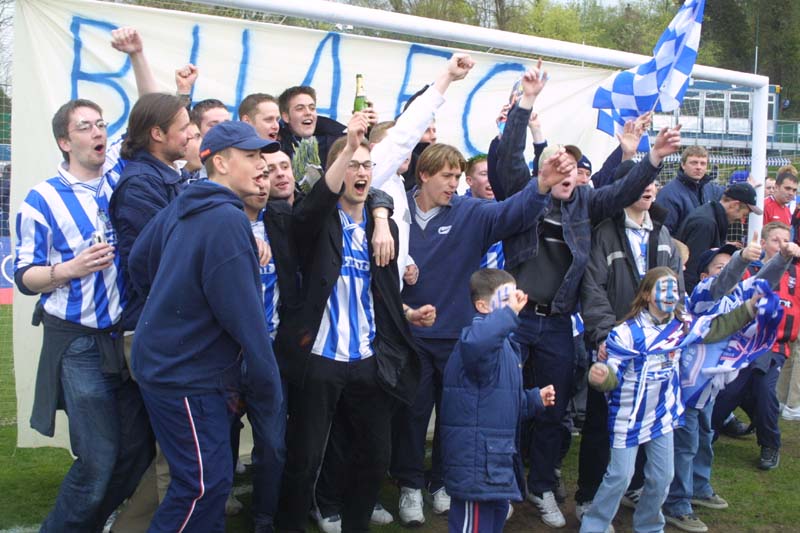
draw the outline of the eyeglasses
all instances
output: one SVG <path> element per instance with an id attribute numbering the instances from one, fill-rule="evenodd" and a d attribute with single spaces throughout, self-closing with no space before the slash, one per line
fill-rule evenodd
<path id="1" fill-rule="evenodd" d="M 357 171 L 361 167 L 368 171 L 374 167 L 374 162 L 370 160 L 365 161 L 361 162 L 354 160 L 350 160 L 347 164 L 347 168 L 350 170 Z"/>
<path id="2" fill-rule="evenodd" d="M 90 131 L 92 127 L 96 127 L 102 131 L 106 129 L 109 123 L 101 118 L 93 123 L 89 121 L 83 120 L 78 121 L 72 131 L 76 131 L 82 133 Z"/>

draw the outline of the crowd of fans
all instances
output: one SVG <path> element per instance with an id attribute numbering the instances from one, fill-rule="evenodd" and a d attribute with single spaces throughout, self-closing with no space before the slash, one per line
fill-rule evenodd
<path id="1" fill-rule="evenodd" d="M 16 216 L 15 282 L 22 294 L 39 295 L 34 322 L 45 327 L 30 425 L 52 437 L 57 408 L 67 411 L 73 462 L 41 531 L 101 531 L 112 516 L 111 531 L 224 531 L 226 516 L 243 508 L 232 492 L 243 415 L 252 426 L 252 510 L 254 531 L 305 530 L 310 518 L 326 533 L 360 531 L 395 520 L 377 499 L 387 474 L 398 487 L 398 520 L 407 527 L 425 523 L 424 505 L 447 517 L 450 531 L 501 531 L 515 501 L 529 500 L 548 527 L 564 527 L 561 469 L 576 427 L 581 433 L 575 510 L 583 532 L 607 532 L 620 504 L 633 506 L 635 531 L 661 531 L 666 521 L 685 531 L 707 531 L 693 509 L 729 506 L 712 488 L 713 441 L 719 433 L 741 435 L 751 430 L 731 414 L 739 405 L 749 414 L 760 448 L 759 469 L 779 467 L 779 417 L 800 420 L 800 364 L 794 342 L 800 327 L 797 267 L 800 210 L 792 211 L 798 183 L 797 169 L 787 165 L 765 183 L 764 228 L 746 243 L 729 241 L 729 229 L 760 209 L 753 180 L 722 187 L 708 175 L 709 153 L 699 145 L 683 148 L 680 172 L 659 191 L 656 180 L 666 157 L 681 151 L 680 125 L 656 132 L 649 152 L 635 162 L 639 140 L 650 128 L 649 114 L 627 124 L 617 146 L 597 172 L 579 146 L 548 144 L 534 104 L 548 82 L 541 63 L 524 74 L 497 118 L 498 134 L 484 154 L 468 159 L 436 135 L 435 116 L 450 86 L 468 75 L 474 63 L 468 55 L 455 52 L 434 82 L 416 94 L 394 121 L 381 121 L 371 107 L 354 113 L 346 125 L 317 114 L 315 89 L 304 86 L 246 96 L 237 110 L 238 121 L 219 100 L 189 101 L 199 70 L 191 64 L 175 71 L 176 95 L 158 92 L 137 31 L 127 27 L 112 32 L 112 47 L 130 57 L 139 93 L 122 137 L 109 141 L 101 107 L 89 100 L 69 100 L 53 116 L 53 134 L 63 157 L 55 176 L 30 189 Z M 748 361 L 690 397 L 683 362 L 721 342 Z M 435 411 L 430 469 L 425 468 L 431 414 Z M 524 158 L 530 130 L 536 160 Z M 456 193 L 463 173 L 468 191 Z"/>

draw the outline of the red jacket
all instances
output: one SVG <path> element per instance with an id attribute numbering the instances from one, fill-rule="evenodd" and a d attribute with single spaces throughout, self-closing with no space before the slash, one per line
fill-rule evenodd
<path id="1" fill-rule="evenodd" d="M 793 261 L 783 275 L 777 290 L 784 313 L 778 331 L 775 343 L 772 347 L 772 351 L 781 353 L 789 358 L 791 354 L 791 343 L 796 341 L 800 327 L 800 287 L 798 287 L 798 278 L 800 274 L 797 263 Z M 758 272 L 760 266 L 749 266 L 744 275 L 744 280 Z"/>

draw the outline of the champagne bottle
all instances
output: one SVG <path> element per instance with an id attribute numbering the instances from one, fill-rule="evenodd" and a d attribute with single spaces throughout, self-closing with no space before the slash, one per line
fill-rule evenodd
<path id="1" fill-rule="evenodd" d="M 364 82 L 362 74 L 356 74 L 356 92 L 353 107 L 353 111 L 356 112 L 362 111 L 368 107 L 368 104 L 364 88 Z"/>

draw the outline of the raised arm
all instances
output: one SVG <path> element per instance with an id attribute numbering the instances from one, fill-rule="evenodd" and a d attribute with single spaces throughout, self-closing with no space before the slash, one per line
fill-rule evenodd
<path id="1" fill-rule="evenodd" d="M 776 290 L 784 273 L 794 259 L 800 257 L 800 246 L 792 242 L 782 244 L 780 253 L 775 255 L 771 260 L 767 262 L 761 270 L 757 273 L 755 277 L 768 281 L 772 289 Z"/>
<path id="2" fill-rule="evenodd" d="M 627 206 L 633 203 L 640 197 L 644 190 L 655 178 L 660 170 L 663 159 L 669 155 L 677 152 L 680 148 L 681 139 L 680 134 L 680 124 L 675 128 L 663 128 L 659 133 L 652 148 L 647 157 L 643 158 L 624 178 L 608 186 L 593 190 L 590 205 L 590 214 L 593 224 L 597 224 L 603 220 L 618 213 Z"/>
<path id="3" fill-rule="evenodd" d="M 434 118 L 435 112 L 445 101 L 444 94 L 452 82 L 463 79 L 475 64 L 468 54 L 456 53 L 450 58 L 446 67 L 437 78 L 436 82 L 411 103 L 405 111 L 398 117 L 394 126 L 388 130 L 386 137 L 372 148 L 372 159 L 376 164 L 373 173 L 372 186 L 379 188 L 393 175 L 419 142 L 426 129 Z"/>
<path id="4" fill-rule="evenodd" d="M 143 42 L 141 37 L 136 29 L 129 27 L 124 27 L 111 31 L 112 39 L 111 46 L 115 49 L 127 54 L 130 58 L 135 78 L 139 96 L 150 93 L 158 92 L 159 88 L 143 50 Z"/>
<path id="5" fill-rule="evenodd" d="M 546 84 L 547 76 L 543 70 L 540 59 L 536 67 L 525 72 L 522 77 L 523 95 L 517 104 L 509 112 L 505 127 L 497 148 L 497 171 L 495 177 L 498 187 L 490 179 L 493 189 L 499 188 L 506 196 L 510 196 L 524 188 L 530 180 L 531 174 L 524 155 L 525 144 L 527 135 L 527 128 L 534 102 Z"/>
<path id="6" fill-rule="evenodd" d="M 508 295 L 508 305 L 487 314 L 483 319 L 473 321 L 472 325 L 463 330 L 460 341 L 462 361 L 467 374 L 475 383 L 484 384 L 492 382 L 497 377 L 497 368 L 500 362 L 499 356 L 506 338 L 519 324 L 518 314 L 527 302 L 527 295 L 519 290 L 512 290 Z"/>

